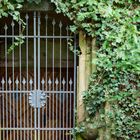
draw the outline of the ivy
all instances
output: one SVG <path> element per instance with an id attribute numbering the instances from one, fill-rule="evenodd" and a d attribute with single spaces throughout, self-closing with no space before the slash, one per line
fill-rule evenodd
<path id="1" fill-rule="evenodd" d="M 6 17 L 6 18 L 10 16 L 13 17 L 11 18 L 17 22 L 20 22 L 22 27 L 22 30 L 19 36 L 20 37 L 15 38 L 15 40 L 13 44 L 12 44 L 8 50 L 8 53 L 11 53 L 14 48 L 19 46 L 20 45 L 24 43 L 24 38 L 22 36 L 23 33 L 25 28 L 25 23 L 20 16 L 20 8 L 21 10 L 25 1 L 26 3 L 26 0 L 4 0 L 0 1 L 0 19 L 4 17 Z M 38 4 L 42 1 L 40 0 L 27 0 L 27 2 L 31 3 L 35 2 L 34 3 Z"/>
<path id="2" fill-rule="evenodd" d="M 97 128 L 101 128 L 106 131 L 107 129 L 110 133 L 111 137 L 116 138 L 122 140 L 135 140 L 140 139 L 140 133 L 139 135 L 140 127 L 140 8 L 140 4 L 139 0 L 85 0 L 71 0 L 73 1 L 67 0 L 51 0 L 55 3 L 57 12 L 61 12 L 72 20 L 74 24 L 70 27 L 73 32 L 79 32 L 81 29 L 85 34 L 86 36 L 90 36 L 96 39 L 96 45 L 98 49 L 96 53 L 96 60 L 93 60 L 93 63 L 96 64 L 96 71 L 91 76 L 88 90 L 83 93 L 83 99 L 85 106 L 86 111 L 88 115 L 85 120 L 77 131 L 80 130 L 79 132 L 84 131 L 84 126 L 86 129 L 86 122 L 89 123 L 89 119 L 93 126 L 97 126 Z M 109 110 L 106 110 L 106 104 L 109 104 L 110 108 Z M 104 139 L 107 140 L 108 139 L 107 135 Z M 98 113 L 98 119 L 95 118 Z"/>

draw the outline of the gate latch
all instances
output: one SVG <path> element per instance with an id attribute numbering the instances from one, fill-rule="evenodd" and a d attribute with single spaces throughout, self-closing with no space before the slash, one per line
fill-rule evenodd
<path id="1" fill-rule="evenodd" d="M 46 97 L 47 98 L 48 97 L 43 91 L 39 90 L 34 90 L 30 92 L 29 99 L 29 103 L 32 107 L 36 108 L 40 108 L 44 106 L 45 106 L 45 104 L 47 101 Z"/>

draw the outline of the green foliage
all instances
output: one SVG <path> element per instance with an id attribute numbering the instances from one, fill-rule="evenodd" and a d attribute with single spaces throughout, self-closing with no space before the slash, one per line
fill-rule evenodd
<path id="1" fill-rule="evenodd" d="M 126 71 L 117 71 L 117 70 L 112 72 L 111 70 L 103 71 L 97 70 L 97 72 L 93 74 L 92 73 L 91 82 L 88 91 L 85 92 L 83 97 L 86 109 L 88 113 L 90 118 L 96 117 L 95 116 L 98 111 L 103 118 L 102 121 L 99 117 L 99 122 L 101 126 L 105 121 L 105 117 L 107 117 L 111 120 L 111 124 L 106 124 L 106 127 L 110 127 L 112 135 L 114 135 L 119 138 L 124 139 L 128 139 L 132 138 L 137 140 L 139 138 L 139 134 L 138 131 L 140 128 L 139 123 L 140 125 L 140 108 L 139 101 L 140 95 L 139 93 L 140 89 L 140 85 L 139 80 L 140 82 L 140 76 Z M 111 106 L 111 109 L 106 115 L 105 110 L 105 102 L 109 102 Z"/>
<path id="2" fill-rule="evenodd" d="M 9 54 L 16 46 L 18 46 L 24 42 L 23 38 L 21 37 L 23 32 L 25 28 L 25 24 L 23 20 L 21 19 L 20 15 L 20 11 L 19 11 L 22 7 L 23 0 L 2 0 L 0 3 L 0 19 L 4 17 L 8 18 L 9 16 L 13 17 L 11 18 L 17 22 L 20 22 L 22 27 L 22 31 L 20 35 L 19 35 L 20 37 L 15 38 L 15 42 L 11 45 L 8 51 Z"/>
<path id="3" fill-rule="evenodd" d="M 6 18 L 10 16 L 13 17 L 11 18 L 17 22 L 21 22 L 22 30 L 21 35 L 20 33 L 19 37 L 15 38 L 15 42 L 11 45 L 8 51 L 8 53 L 12 52 L 13 49 L 18 46 L 24 43 L 24 37 L 23 39 L 22 34 L 25 28 L 25 24 L 23 20 L 21 19 L 20 14 L 20 10 L 23 6 L 23 4 L 25 1 L 26 0 L 2 0 L 0 3 L 0 19 L 4 17 L 6 17 Z M 27 0 L 27 2 L 31 3 L 34 2 L 37 4 L 38 4 L 42 1 L 40 0 Z"/>
<path id="4" fill-rule="evenodd" d="M 19 10 L 22 8 L 23 4 L 26 0 L 2 0 L 0 3 L 0 18 L 4 17 L 8 17 L 9 15 L 12 16 L 13 20 L 18 21 L 16 22 L 21 21 L 23 23 L 24 23 L 22 19 L 20 18 L 20 14 Z M 33 2 L 37 4 L 38 4 L 42 1 L 40 0 L 27 0 L 27 2 L 31 3 Z"/>
<path id="5" fill-rule="evenodd" d="M 96 53 L 97 59 L 92 62 L 96 64 L 97 68 L 96 72 L 91 75 L 90 82 L 88 90 L 84 92 L 83 98 L 86 110 L 88 114 L 86 120 L 93 120 L 97 114 L 99 115 L 98 120 L 92 122 L 95 127 L 98 122 L 97 127 L 101 127 L 106 130 L 109 130 L 111 135 L 121 140 L 136 140 L 140 139 L 140 133 L 139 135 L 140 127 L 140 8 L 140 4 L 139 0 L 86 0 L 54 0 L 56 1 L 51 0 L 55 3 L 57 12 L 62 12 L 72 20 L 74 24 L 70 27 L 73 32 L 77 32 L 81 30 L 87 35 L 96 38 L 96 44 L 99 49 Z M 106 108 L 106 104 L 109 104 L 110 108 L 108 111 Z M 102 126 L 105 122 L 106 126 Z M 80 131 L 84 129 L 79 128 Z"/>
<path id="6" fill-rule="evenodd" d="M 4 17 L 8 17 L 9 15 L 13 17 L 12 18 L 16 21 L 18 21 L 20 20 L 23 21 L 20 19 L 20 12 L 18 10 L 23 7 L 22 6 L 20 3 L 12 2 L 11 2 L 7 0 L 2 0 L 0 4 L 0 18 Z"/>

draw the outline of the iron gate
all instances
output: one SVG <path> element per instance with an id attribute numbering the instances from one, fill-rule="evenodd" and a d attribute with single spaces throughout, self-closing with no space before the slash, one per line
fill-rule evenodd
<path id="1" fill-rule="evenodd" d="M 76 55 L 72 53 L 69 49 L 68 45 L 68 41 L 70 38 L 74 39 L 74 47 L 76 47 L 76 37 L 70 34 L 66 19 L 64 17 L 60 22 L 61 16 L 54 14 L 47 14 L 43 12 L 32 12 L 21 15 L 25 18 L 26 26 L 25 32 L 23 36 L 25 40 L 24 44 L 17 46 L 9 55 L 7 52 L 10 46 L 20 34 L 22 30 L 21 22 L 17 23 L 10 19 L 1 21 L 0 38 L 0 81 L 1 79 L 0 88 L 0 140 L 71 140 L 73 136 L 71 134 L 71 130 L 73 129 L 75 121 L 75 116 L 74 112 L 75 108 L 76 86 Z"/>

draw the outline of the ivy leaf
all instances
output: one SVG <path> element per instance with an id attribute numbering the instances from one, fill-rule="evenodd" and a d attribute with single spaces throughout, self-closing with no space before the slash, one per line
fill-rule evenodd
<path id="1" fill-rule="evenodd" d="M 23 6 L 21 4 L 17 4 L 16 8 L 19 9 L 21 9 Z"/>
<path id="2" fill-rule="evenodd" d="M 17 3 L 23 3 L 25 1 L 23 0 L 16 0 Z"/>
<path id="3" fill-rule="evenodd" d="M 7 4 L 8 9 L 13 11 L 15 9 L 13 5 L 9 3 L 8 6 Z"/>

